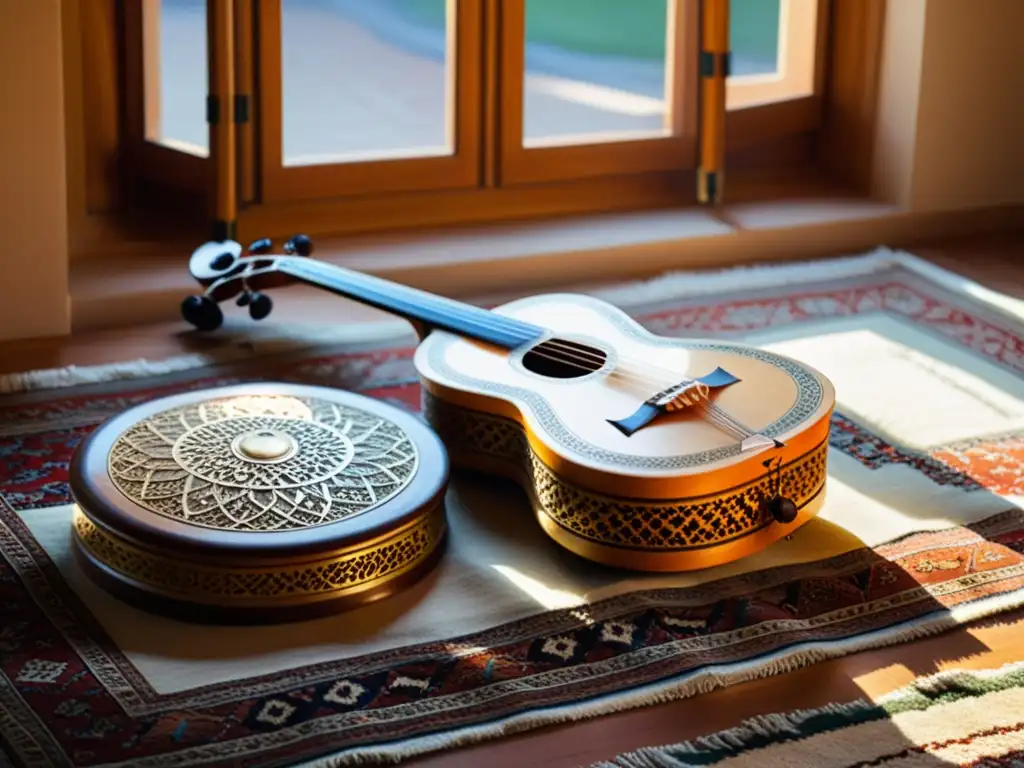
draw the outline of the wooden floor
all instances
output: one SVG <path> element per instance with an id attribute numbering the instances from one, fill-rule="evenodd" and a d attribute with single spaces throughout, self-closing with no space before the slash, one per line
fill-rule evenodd
<path id="1" fill-rule="evenodd" d="M 426 768 L 499 768 L 583 766 L 631 749 L 683 740 L 732 726 L 754 715 L 822 705 L 882 694 L 912 682 L 914 677 L 953 667 L 992 668 L 1024 659 L 1024 610 L 990 621 L 891 648 L 865 652 L 685 700 L 625 712 L 578 723 L 540 729 L 473 746 L 412 760 L 409 764 Z M 193 334 L 184 333 L 180 323 L 94 334 L 85 337 L 0 344 L 0 373 L 72 365 L 94 365 L 142 357 L 157 359 L 198 349 Z M 1024 299 L 1024 236 L 1000 236 L 932 244 L 913 248 L 914 252 L 993 289 Z M 314 316 L 317 323 L 366 321 L 386 319 L 385 315 L 321 293 L 298 293 L 278 299 L 276 318 L 299 323 Z"/>

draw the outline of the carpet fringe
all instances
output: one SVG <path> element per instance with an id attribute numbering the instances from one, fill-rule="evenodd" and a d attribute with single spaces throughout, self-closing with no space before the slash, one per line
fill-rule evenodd
<path id="1" fill-rule="evenodd" d="M 702 669 L 681 678 L 595 699 L 512 716 L 504 720 L 390 744 L 354 749 L 298 764 L 303 768 L 343 768 L 362 765 L 396 764 L 409 758 L 443 750 L 468 746 L 546 726 L 580 721 L 657 704 L 688 698 L 746 682 L 775 676 L 861 651 L 884 648 L 943 633 L 969 622 L 1004 611 L 1024 607 L 1024 589 L 1009 594 L 987 599 L 912 621 L 901 626 L 833 642 L 819 642 L 782 650 L 755 662 L 745 662 Z"/>
<path id="2" fill-rule="evenodd" d="M 646 281 L 632 282 L 590 291 L 591 295 L 623 308 L 648 303 L 785 284 L 797 284 L 865 275 L 901 266 L 951 290 L 970 295 L 1017 322 L 1024 321 L 1024 302 L 988 289 L 909 253 L 882 246 L 864 254 L 812 261 L 775 263 L 697 272 L 670 272 Z M 250 333 L 237 345 L 206 353 L 188 354 L 160 360 L 141 359 L 108 365 L 46 369 L 0 375 L 0 394 L 11 394 L 157 376 L 264 357 L 285 352 L 298 352 L 315 347 L 353 342 L 396 341 L 412 333 L 406 321 L 396 320 L 374 324 L 358 323 L 348 326 L 334 326 L 260 337 Z"/>
<path id="3" fill-rule="evenodd" d="M 397 342 L 407 337 L 414 343 L 411 327 L 402 319 L 377 323 L 363 323 L 325 328 L 305 328 L 281 334 L 260 336 L 250 335 L 231 346 L 225 346 L 209 352 L 179 355 L 157 360 L 143 358 L 111 364 L 92 366 L 70 366 L 0 375 L 0 394 L 12 394 L 125 380 L 133 380 L 184 372 L 219 365 L 300 352 L 331 345 L 382 343 Z"/>
<path id="4" fill-rule="evenodd" d="M 696 272 L 674 271 L 647 280 L 632 282 L 592 291 L 591 295 L 622 307 L 700 296 L 726 291 L 745 290 L 777 286 L 782 282 L 789 284 L 804 284 L 818 281 L 873 274 L 916 261 L 916 257 L 884 246 L 863 254 L 799 262 L 776 262 Z"/>
<path id="5" fill-rule="evenodd" d="M 655 747 L 647 747 L 617 756 L 613 761 L 602 761 L 592 764 L 589 768 L 691 768 L 692 764 L 684 762 L 687 755 L 697 755 L 708 750 L 739 750 L 758 737 L 770 737 L 786 734 L 796 735 L 808 720 L 824 716 L 848 717 L 873 710 L 876 706 L 863 698 L 844 704 L 830 704 L 817 709 L 799 710 L 787 713 L 776 713 L 754 717 L 733 728 L 687 742 Z M 683 760 L 676 759 L 681 755 Z"/>
<path id="6" fill-rule="evenodd" d="M 699 296 L 718 292 L 773 287 L 782 282 L 790 286 L 867 275 L 899 268 L 915 273 L 953 292 L 964 294 L 989 305 L 993 310 L 1015 322 L 1024 321 L 1024 301 L 990 289 L 906 251 L 880 246 L 864 254 L 800 262 L 784 262 L 729 268 L 717 271 L 687 272 L 670 272 L 647 281 L 626 284 L 593 292 L 595 296 L 621 307 Z"/>
<path id="7" fill-rule="evenodd" d="M 918 692 L 928 693 L 932 699 L 943 693 L 961 690 L 972 683 L 1008 678 L 1024 669 L 1024 662 L 1011 662 L 994 669 L 975 670 L 965 669 L 946 670 L 915 680 L 909 685 L 872 700 L 860 698 L 847 703 L 834 703 L 818 708 L 755 716 L 744 721 L 738 726 L 685 742 L 644 748 L 619 755 L 614 760 L 594 762 L 589 768 L 691 768 L 695 764 L 686 761 L 686 755 L 697 755 L 711 751 L 738 751 L 747 747 L 759 737 L 776 739 L 785 736 L 800 737 L 803 728 L 809 721 L 824 717 L 834 717 L 838 720 L 875 714 L 885 717 L 884 705 L 909 698 Z"/>
<path id="8" fill-rule="evenodd" d="M 918 679 L 906 688 L 897 690 L 876 698 L 875 703 L 882 705 L 891 703 L 905 697 L 910 690 L 934 694 L 961 688 L 965 682 L 973 682 L 1001 678 L 1024 671 L 1024 661 L 1013 661 L 996 668 L 975 670 L 958 668 L 945 670 Z"/>

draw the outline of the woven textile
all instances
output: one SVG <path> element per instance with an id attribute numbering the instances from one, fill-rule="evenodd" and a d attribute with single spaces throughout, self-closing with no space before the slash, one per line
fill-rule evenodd
<path id="1" fill-rule="evenodd" d="M 720 768 L 784 768 L 788 766 L 813 766 L 817 768 L 851 768 L 858 766 L 913 768 L 952 766 L 1016 767 L 1024 764 L 1024 665 L 1014 664 L 1001 669 L 978 671 L 954 670 L 920 679 L 910 686 L 874 701 L 861 700 L 814 710 L 776 714 L 752 719 L 733 729 L 685 743 L 641 749 L 592 768 L 688 768 L 716 766 Z"/>
<path id="2" fill-rule="evenodd" d="M 70 556 L 67 464 L 77 443 L 103 420 L 133 404 L 168 393 L 256 378 L 347 387 L 416 410 L 420 401 L 407 332 L 395 339 L 152 377 L 19 392 L 0 399 L 0 742 L 16 763 L 31 766 L 135 766 L 339 764 L 358 759 L 384 760 L 706 691 L 866 648 L 908 640 L 1024 603 L 1024 326 L 1016 307 L 988 299 L 969 284 L 898 261 L 864 268 L 855 260 L 802 272 L 738 273 L 700 292 L 686 276 L 619 289 L 615 300 L 655 333 L 741 339 L 807 361 L 833 379 L 839 398 L 831 436 L 829 494 L 820 518 L 756 556 L 720 568 L 681 575 L 636 575 L 602 569 L 568 555 L 542 535 L 520 491 L 506 482 L 459 475 L 449 494 L 451 545 L 437 571 L 409 592 L 345 616 L 269 628 L 210 628 L 157 618 L 127 607 L 90 584 Z"/>

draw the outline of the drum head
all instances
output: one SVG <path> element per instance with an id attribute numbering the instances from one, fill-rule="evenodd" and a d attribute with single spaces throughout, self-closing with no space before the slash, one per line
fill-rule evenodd
<path id="1" fill-rule="evenodd" d="M 437 562 L 445 534 L 444 496 L 448 482 L 448 459 L 441 440 L 418 418 L 394 406 L 346 391 L 281 383 L 261 383 L 204 390 L 155 400 L 131 409 L 101 425 L 78 449 L 72 462 L 71 489 L 77 503 L 74 521 L 76 552 L 87 573 L 109 591 L 143 608 L 202 621 L 271 621 L 301 619 L 362 605 L 412 584 Z"/>

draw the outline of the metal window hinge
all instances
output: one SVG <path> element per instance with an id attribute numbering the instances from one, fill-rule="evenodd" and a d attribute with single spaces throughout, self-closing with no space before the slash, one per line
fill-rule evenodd
<path id="1" fill-rule="evenodd" d="M 704 168 L 698 169 L 697 190 L 698 202 L 703 205 L 710 204 L 717 204 L 721 202 L 722 189 L 721 180 L 721 173 L 714 171 L 709 171 Z"/>
<path id="2" fill-rule="evenodd" d="M 251 97 L 243 94 L 236 94 L 234 97 L 233 110 L 233 120 L 237 123 L 247 123 L 251 118 Z M 214 125 L 220 122 L 221 116 L 221 101 L 219 97 L 214 95 L 208 95 L 206 102 L 206 119 L 209 124 Z"/>
<path id="3" fill-rule="evenodd" d="M 250 122 L 251 116 L 251 97 L 246 94 L 236 94 L 234 98 L 234 118 L 235 122 L 241 124 Z"/>
<path id="4" fill-rule="evenodd" d="M 729 77 L 731 73 L 732 54 L 729 52 L 719 53 L 701 50 L 700 53 L 699 70 L 702 77 L 712 77 L 716 76 Z"/>
<path id="5" fill-rule="evenodd" d="M 206 101 L 206 117 L 207 121 L 210 125 L 214 125 L 218 123 L 220 118 L 220 99 L 215 95 L 208 95 Z"/>
<path id="6" fill-rule="evenodd" d="M 226 221 L 217 219 L 213 223 L 212 240 L 219 242 L 224 242 L 230 240 L 234 240 L 237 236 L 237 221 Z"/>

